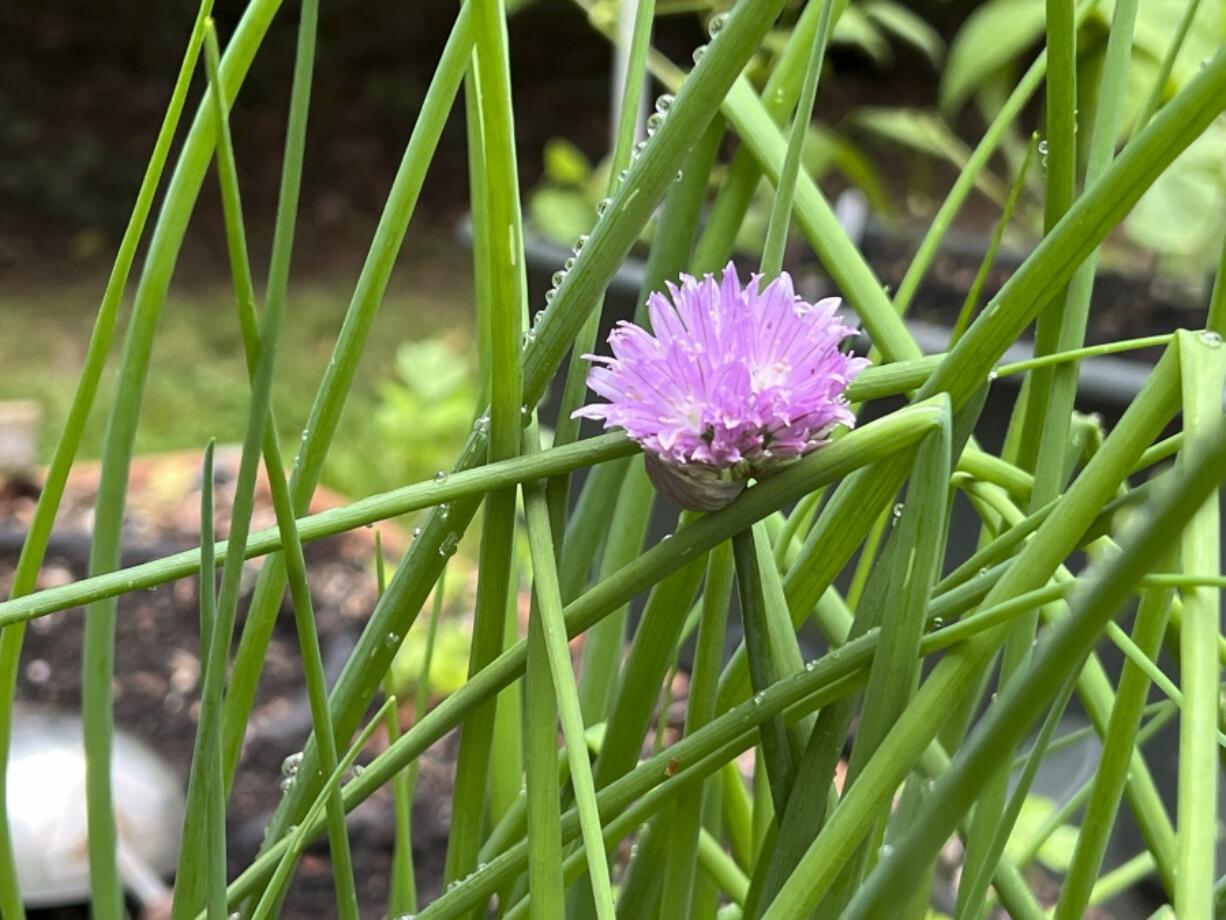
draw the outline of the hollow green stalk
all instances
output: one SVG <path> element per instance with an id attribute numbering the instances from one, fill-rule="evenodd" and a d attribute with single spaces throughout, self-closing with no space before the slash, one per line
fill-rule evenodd
<path id="1" fill-rule="evenodd" d="M 203 0 L 188 40 L 180 68 L 105 289 L 86 350 L 84 362 L 62 430 L 57 440 L 13 575 L 10 597 L 15 599 L 33 593 L 70 471 L 79 449 L 82 434 L 92 408 L 113 337 L 123 295 L 179 123 L 203 38 L 204 26 L 213 0 Z M 24 906 L 21 897 L 7 811 L 6 774 L 10 748 L 16 680 L 25 630 L 23 621 L 0 629 L 0 915 L 13 920 L 24 920 Z"/>
<path id="2" fill-rule="evenodd" d="M 1010 750 L 1053 695 L 1060 675 L 1068 673 L 1091 648 L 1102 626 L 1127 597 L 1139 577 L 1182 531 L 1219 483 L 1226 464 L 1226 434 L 1219 430 L 1204 445 L 1204 452 L 1189 464 L 1186 477 L 1170 483 L 1170 488 L 1150 506 L 1145 523 L 1135 530 L 1119 555 L 1103 565 L 1088 589 L 1077 599 L 1072 614 L 1062 622 L 1031 663 L 1009 687 L 972 736 L 926 802 L 921 817 L 888 857 L 884 858 L 848 910 L 848 917 L 875 916 L 874 910 L 890 901 L 882 900 L 907 887 L 942 842 L 957 815 L 964 812 L 982 788 L 1002 744 Z"/>
<path id="3" fill-rule="evenodd" d="M 987 249 L 968 291 L 950 334 L 950 348 L 954 345 L 964 332 L 974 314 L 986 282 L 994 264 L 1006 230 L 1011 222 L 1015 208 L 1025 187 L 1029 171 L 1039 140 L 1037 133 L 1032 135 L 1000 216 L 997 221 Z"/>
<path id="4" fill-rule="evenodd" d="M 200 534 L 202 551 L 199 578 L 199 599 L 201 670 L 207 670 L 208 662 L 204 652 L 209 646 L 216 615 L 216 574 L 211 551 L 214 535 L 214 441 L 210 440 L 205 450 L 201 471 Z M 219 810 L 210 800 L 205 833 L 207 840 L 207 867 L 206 908 L 213 916 L 220 916 L 226 914 L 226 890 L 227 876 L 225 811 L 224 803 Z M 207 28 L 207 50 L 211 72 L 215 73 L 216 36 L 210 19 Z M 211 779 L 210 796 L 217 795 L 224 787 L 220 772 L 215 770 Z"/>
<path id="5" fill-rule="evenodd" d="M 361 751 L 377 729 L 397 706 L 395 696 L 387 699 L 375 714 L 325 780 L 319 795 L 308 810 L 306 821 L 290 835 L 270 880 L 251 915 L 253 920 L 265 920 L 274 915 L 288 888 L 293 870 L 311 838 L 306 828 L 312 823 L 321 819 L 330 802 L 339 794 L 343 777 L 353 766 Z"/>
<path id="6" fill-rule="evenodd" d="M 551 678 L 557 714 L 561 721 L 588 867 L 596 913 L 603 920 L 614 917 L 613 902 L 591 768 L 584 739 L 584 724 L 573 674 L 556 569 L 555 546 L 551 530 L 545 484 L 538 483 L 523 487 L 529 542 L 532 560 L 540 645 L 546 656 L 546 673 Z M 539 434 L 533 425 L 524 435 L 528 453 L 539 449 Z M 545 772 L 556 786 L 556 768 L 550 755 Z M 528 841 L 532 847 L 533 834 L 543 829 L 530 813 L 531 828 Z M 551 709 L 549 724 L 549 752 L 553 751 L 555 734 Z M 532 647 L 530 642 L 529 657 L 531 662 Z M 553 829 L 546 829 L 545 834 L 552 834 Z"/>
<path id="7" fill-rule="evenodd" d="M 218 167 L 239 317 L 253 379 L 253 397 L 267 401 L 288 284 L 301 179 L 317 29 L 318 5 L 312 0 L 302 5 L 281 184 L 269 272 L 266 311 L 262 330 L 254 331 L 254 297 L 233 150 L 221 94 L 215 38 L 205 44 L 217 129 Z M 274 462 L 268 465 L 268 475 L 282 538 L 313 724 L 322 745 L 322 768 L 330 774 L 338 758 L 327 705 L 327 690 L 302 546 L 269 418 L 268 405 L 247 432 Z M 193 778 L 208 770 L 212 780 L 196 789 L 207 801 L 210 812 L 217 810 L 224 821 L 225 785 L 215 786 L 215 779 L 224 776 L 221 742 L 220 699 L 235 613 L 230 612 L 222 657 L 208 742 L 198 746 L 210 755 L 199 768 L 193 763 Z M 339 916 L 357 917 L 357 900 L 343 807 L 337 792 L 327 810 Z M 193 887 L 192 867 L 198 863 L 195 838 L 189 835 L 182 848 L 181 865 L 187 868 L 175 897 L 178 917 L 193 909 L 200 895 Z M 238 542 L 245 541 L 251 512 L 246 508 L 247 521 L 239 529 Z M 223 599 L 225 595 L 227 571 L 223 568 Z M 227 557 L 227 567 L 236 563 Z M 236 592 L 230 603 L 237 604 Z"/>
<path id="8" fill-rule="evenodd" d="M 523 397 L 520 339 L 525 308 L 524 295 L 523 228 L 519 205 L 515 132 L 512 108 L 504 0 L 471 0 L 473 11 L 475 74 L 479 88 L 481 136 L 469 142 L 480 143 L 484 158 L 486 200 L 473 202 L 474 209 L 482 209 L 491 237 L 489 276 L 490 292 L 488 342 L 490 361 L 489 460 L 502 460 L 519 454 Z M 481 556 L 469 669 L 471 676 L 503 651 L 509 590 L 512 584 L 512 545 L 515 531 L 516 493 L 512 487 L 487 495 L 481 539 Z M 487 806 L 485 791 L 497 708 L 492 704 L 479 709 L 465 723 L 457 762 L 446 870 L 447 881 L 463 877 L 475 868 Z M 520 764 L 504 764 L 501 769 L 519 772 Z M 458 532 L 450 538 L 453 549 Z"/>
<path id="9" fill-rule="evenodd" d="M 411 831 L 414 778 L 417 762 L 409 768 L 398 772 L 391 781 L 394 804 L 394 837 L 388 896 L 388 916 L 396 917 L 416 911 L 416 882 L 412 851 Z M 436 589 L 435 601 L 430 621 L 421 671 L 418 676 L 415 694 L 414 719 L 424 708 L 428 687 L 434 636 L 442 594 L 441 583 Z M 381 597 L 386 587 L 385 562 L 381 531 L 375 531 L 375 559 L 377 591 Z M 401 736 L 398 706 L 388 705 L 385 722 L 389 746 Z M 383 682 L 385 704 L 395 698 L 394 673 L 390 667 Z"/>
<path id="10" fill-rule="evenodd" d="M 941 661 L 893 728 L 798 865 L 765 916 L 775 919 L 815 907 L 821 893 L 858 847 L 881 803 L 891 794 L 938 733 L 950 699 L 959 699 L 979 681 L 1009 626 L 979 636 Z M 1123 474 L 1158 433 L 1175 409 L 1174 359 L 1169 352 L 1144 390 L 1059 505 L 983 602 L 991 604 L 1044 583 L 1075 545 L 1079 534 L 1114 492 Z M 924 872 L 935 852 L 925 849 L 908 864 L 913 875 Z M 954 352 L 972 342 L 976 323 Z M 961 811 L 942 817 L 955 824 Z M 872 875 L 876 877 L 890 860 L 883 860 Z M 861 893 L 853 902 L 853 909 L 864 899 Z M 903 888 L 894 888 L 895 904 Z M 925 812 L 936 797 L 926 799 Z"/>
<path id="11" fill-rule="evenodd" d="M 733 566 L 731 546 L 725 543 L 712 550 L 708 557 L 698 636 L 690 678 L 690 691 L 686 714 L 685 731 L 689 735 L 714 719 L 719 670 L 722 661 L 725 633 L 732 588 Z M 660 906 L 661 916 L 691 917 L 694 883 L 694 868 L 702 837 L 700 823 L 704 796 L 700 789 L 689 791 L 677 799 L 668 831 L 669 840 Z"/>
<path id="12" fill-rule="evenodd" d="M 1188 0 L 1171 41 L 1163 57 L 1149 93 L 1138 114 L 1132 129 L 1134 134 L 1145 127 L 1162 103 L 1175 64 L 1182 49 L 1191 26 L 1199 10 L 1201 0 Z"/>
<path id="13" fill-rule="evenodd" d="M 1180 641 L 1180 676 L 1184 697 L 1180 731 L 1177 816 L 1177 868 L 1173 903 L 1179 917 L 1206 918 L 1213 915 L 1218 803 L 1216 734 L 1218 726 L 1220 668 L 1215 648 L 1220 628 L 1220 589 L 1194 588 L 1182 590 L 1183 620 Z M 1183 384 L 1183 419 L 1187 442 L 1179 462 L 1184 476 L 1189 476 L 1214 454 L 1214 447 L 1226 439 L 1222 402 L 1226 379 L 1226 349 L 1219 338 L 1183 333 L 1178 336 Z M 1220 514 L 1216 491 L 1195 509 L 1180 544 L 1181 565 L 1185 575 L 1220 575 Z"/>
<path id="14" fill-rule="evenodd" d="M 1114 824 L 1140 726 L 1141 714 L 1150 686 L 1150 677 L 1134 662 L 1130 660 L 1125 663 L 1094 780 L 1091 786 L 1073 857 L 1068 869 L 1055 912 L 1056 920 L 1072 920 L 1083 915 L 1103 860 L 1108 839 Z M 1152 588 L 1143 593 L 1132 635 L 1144 655 L 1154 657 L 1160 648 L 1169 614 L 1170 589 Z"/>
<path id="15" fill-rule="evenodd" d="M 343 506 L 298 518 L 298 530 L 304 542 L 318 540 L 412 512 L 478 496 L 486 492 L 566 470 L 605 463 L 637 453 L 638 447 L 619 433 L 589 438 L 565 448 L 545 451 L 535 458 L 522 457 L 485 465 L 437 481 L 433 479 L 386 492 Z M 97 600 L 163 584 L 194 574 L 199 568 L 200 549 L 181 552 L 150 562 L 0 604 L 0 624 L 16 623 Z M 281 550 L 280 532 L 274 527 L 252 533 L 245 549 L 246 559 Z M 228 540 L 215 542 L 214 551 L 220 560 L 228 550 Z"/>
<path id="16" fill-rule="evenodd" d="M 615 192 L 621 181 L 620 174 L 630 167 L 645 78 L 647 52 L 649 48 L 655 10 L 655 0 L 636 0 L 631 40 L 627 57 L 611 156 L 609 161 L 608 194 Z M 576 337 L 563 387 L 553 442 L 559 445 L 573 442 L 579 435 L 579 420 L 572 417 L 572 413 L 582 405 L 589 363 L 582 356 L 593 352 L 604 304 L 598 304 L 589 314 Z M 569 477 L 558 477 L 551 485 L 551 502 L 564 504 L 569 491 Z"/>
<path id="17" fill-rule="evenodd" d="M 782 268 L 802 152 L 811 122 L 818 84 L 832 23 L 832 10 L 836 0 L 821 0 L 821 15 L 817 29 L 817 36 L 806 65 L 799 99 L 793 120 L 784 161 L 777 184 L 762 251 L 761 270 L 766 279 L 771 279 L 778 275 Z"/>
<path id="18" fill-rule="evenodd" d="M 738 590 L 744 625 L 746 653 L 756 702 L 759 693 L 777 681 L 776 662 L 771 650 L 761 575 L 752 532 L 744 531 L 732 537 L 736 565 Z M 785 811 L 795 772 L 795 759 L 781 713 L 774 718 L 759 724 L 761 752 L 775 813 L 781 816 Z"/>
<path id="19" fill-rule="evenodd" d="M 304 432 L 305 438 L 295 459 L 290 481 L 294 508 L 300 514 L 307 510 L 339 421 L 369 332 L 383 297 L 423 184 L 426 172 L 465 70 L 472 45 L 471 4 L 462 5 L 426 96 L 388 196 L 331 357 L 327 365 Z M 256 586 L 237 651 L 232 680 L 225 700 L 224 738 L 227 781 L 232 780 L 286 580 L 284 560 L 274 557 L 264 566 Z M 434 582 L 436 571 L 423 590 L 422 599 Z"/>

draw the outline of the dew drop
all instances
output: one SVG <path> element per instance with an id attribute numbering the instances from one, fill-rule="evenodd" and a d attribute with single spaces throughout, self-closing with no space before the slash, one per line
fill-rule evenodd
<path id="1" fill-rule="evenodd" d="M 390 648 L 396 647 L 400 641 L 400 636 L 393 632 L 389 632 L 385 638 L 385 644 Z"/>
<path id="2" fill-rule="evenodd" d="M 412 531 L 412 537 L 415 539 L 421 535 L 422 531 L 422 527 L 414 527 Z"/>
<path id="3" fill-rule="evenodd" d="M 722 13 L 711 18 L 708 23 L 708 33 L 713 39 L 722 30 L 727 21 L 728 17 L 728 13 Z"/>
<path id="4" fill-rule="evenodd" d="M 618 174 L 618 178 L 619 182 L 624 183 L 627 179 L 629 175 L 629 169 L 622 169 Z"/>
<path id="5" fill-rule="evenodd" d="M 536 333 L 531 329 L 524 331 L 521 335 L 521 348 L 526 349 L 535 341 Z M 477 428 L 474 424 L 474 430 L 484 434 L 484 429 Z"/>
<path id="6" fill-rule="evenodd" d="M 576 240 L 572 248 L 573 253 L 577 256 L 583 249 L 590 237 L 586 234 L 581 234 Z"/>
<path id="7" fill-rule="evenodd" d="M 765 699 L 765 691 L 759 691 L 753 695 L 752 699 L 753 705 L 760 705 Z"/>
<path id="8" fill-rule="evenodd" d="M 805 663 L 804 667 L 806 671 L 811 672 L 815 670 L 817 666 L 817 660 L 811 660 Z"/>
<path id="9" fill-rule="evenodd" d="M 896 520 L 900 519 L 904 510 L 904 503 L 900 502 L 893 506 L 891 513 L 893 518 Z"/>
<path id="10" fill-rule="evenodd" d="M 989 372 L 988 377 L 988 382 L 991 383 L 998 379 L 998 372 L 995 368 Z"/>
<path id="11" fill-rule="evenodd" d="M 704 55 L 708 47 L 704 44 L 695 48 L 692 54 L 693 63 L 698 64 Z"/>
<path id="12" fill-rule="evenodd" d="M 555 297 L 557 292 L 556 289 L 550 288 L 546 293 L 544 297 L 545 302 L 547 305 L 551 303 Z"/>
<path id="13" fill-rule="evenodd" d="M 443 470 L 438 470 L 433 477 L 433 482 L 442 484 L 441 483 L 445 482 L 448 476 L 447 472 Z"/>
<path id="14" fill-rule="evenodd" d="M 655 104 L 655 109 L 657 113 L 666 114 L 671 108 L 675 100 L 674 95 L 665 93 L 658 97 Z"/>
<path id="15" fill-rule="evenodd" d="M 675 176 L 674 182 L 680 183 L 683 178 L 683 174 L 682 170 L 678 170 Z"/>
<path id="16" fill-rule="evenodd" d="M 598 216 L 603 216 L 608 209 L 612 202 L 611 198 L 606 197 L 600 200 L 597 204 L 595 209 Z"/>
<path id="17" fill-rule="evenodd" d="M 666 114 L 659 112 L 654 112 L 648 118 L 646 122 L 646 129 L 649 135 L 653 134 L 657 130 L 663 125 L 666 119 Z"/>
<path id="18" fill-rule="evenodd" d="M 1221 346 L 1223 341 L 1222 336 L 1216 332 L 1211 330 L 1207 330 L 1201 333 L 1201 340 L 1207 345 L 1215 348 Z"/>
<path id="19" fill-rule="evenodd" d="M 450 503 L 444 503 L 439 506 L 440 519 L 447 520 L 451 509 Z"/>
<path id="20" fill-rule="evenodd" d="M 932 624 L 934 628 L 939 629 L 943 628 L 945 624 L 944 618 L 938 616 L 934 618 Z"/>
<path id="21" fill-rule="evenodd" d="M 560 270 L 552 274 L 551 281 L 554 288 L 560 287 L 566 278 L 566 270 Z"/>

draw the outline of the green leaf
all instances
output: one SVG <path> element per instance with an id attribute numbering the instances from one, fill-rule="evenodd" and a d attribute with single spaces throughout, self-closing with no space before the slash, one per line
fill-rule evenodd
<path id="1" fill-rule="evenodd" d="M 877 27 L 862 10 L 848 5 L 834 26 L 830 39 L 832 44 L 855 47 L 867 54 L 878 66 L 885 66 L 893 61 L 893 53 L 888 42 Z"/>
<path id="2" fill-rule="evenodd" d="M 945 52 L 945 44 L 938 31 L 922 18 L 903 5 L 892 0 L 871 0 L 862 5 L 864 13 L 881 28 L 920 51 L 936 66 L 940 64 Z"/>
<path id="3" fill-rule="evenodd" d="M 958 165 L 965 163 L 969 153 L 965 145 L 937 114 L 921 109 L 876 107 L 864 107 L 856 112 L 853 118 L 854 123 L 883 138 L 909 147 L 937 158 L 947 159 Z"/>
<path id="4" fill-rule="evenodd" d="M 1006 855 L 1015 860 L 1019 860 L 1028 854 L 1028 843 L 1040 831 L 1051 814 L 1055 812 L 1058 806 L 1053 800 L 1038 794 L 1032 794 L 1026 798 L 1005 849 Z M 1053 871 L 1064 872 L 1071 864 L 1077 840 L 1078 832 L 1076 827 L 1066 824 L 1060 826 L 1047 839 L 1036 856 L 1042 864 Z"/>
<path id="5" fill-rule="evenodd" d="M 1201 2 L 1184 41 L 1183 49 L 1173 69 L 1167 89 L 1169 94 L 1176 92 L 1194 75 L 1203 60 L 1214 53 L 1222 40 L 1226 23 L 1226 5 L 1219 2 Z M 1159 61 L 1173 40 L 1181 17 L 1189 0 L 1147 0 L 1139 6 L 1134 38 L 1135 44 L 1134 53 L 1141 52 Z"/>
<path id="6" fill-rule="evenodd" d="M 532 191 L 528 204 L 528 213 L 533 229 L 553 242 L 568 245 L 581 234 L 588 232 L 594 220 L 593 204 L 588 193 L 578 189 L 547 187 Z"/>
<path id="7" fill-rule="evenodd" d="M 874 107 L 863 107 L 853 115 L 853 122 L 879 137 L 951 163 L 960 170 L 964 168 L 973 153 L 938 114 L 921 109 Z M 976 186 L 995 200 L 1003 203 L 1009 192 L 1002 183 L 985 170 L 975 178 Z"/>
<path id="8" fill-rule="evenodd" d="M 448 696 L 466 683 L 470 636 L 457 620 L 447 619 L 439 622 L 432 651 L 428 647 L 429 636 L 418 629 L 409 632 L 392 665 L 396 688 L 401 696 L 407 696 L 410 689 L 414 689 L 424 679 L 428 682 L 428 695 L 437 697 Z M 430 661 L 429 674 L 424 674 L 427 654 Z"/>
<path id="9" fill-rule="evenodd" d="M 990 75 L 1035 44 L 1044 31 L 1044 0 L 993 0 L 977 8 L 968 18 L 951 45 L 940 88 L 940 109 L 946 112 L 954 111 L 973 94 L 977 86 Z"/>
<path id="10" fill-rule="evenodd" d="M 1223 214 L 1226 210 L 1226 165 L 1221 154 L 1226 138 L 1226 123 L 1219 120 L 1185 151 L 1154 183 L 1137 204 L 1125 223 L 1125 229 L 1133 241 L 1166 257 L 1192 262 L 1198 270 L 1206 270 L 1216 257 L 1219 239 L 1224 225 Z"/>
<path id="11" fill-rule="evenodd" d="M 581 185 L 587 181 L 593 170 L 592 163 L 578 147 L 564 138 L 551 138 L 546 142 L 543 153 L 544 176 L 552 182 L 560 184 Z"/>
<path id="12" fill-rule="evenodd" d="M 832 167 L 863 192 L 867 198 L 871 208 L 875 213 L 888 214 L 894 210 L 893 202 L 872 159 L 850 141 L 827 128 L 816 124 L 811 127 L 806 141 L 804 165 L 806 172 L 816 177 Z"/>
<path id="13" fill-rule="evenodd" d="M 456 350 L 437 338 L 402 344 L 396 353 L 396 366 L 399 376 L 418 397 L 429 400 L 441 399 L 463 389 L 472 382 L 472 374 L 466 363 Z M 466 391 L 464 395 L 466 404 L 471 405 L 472 392 Z"/>

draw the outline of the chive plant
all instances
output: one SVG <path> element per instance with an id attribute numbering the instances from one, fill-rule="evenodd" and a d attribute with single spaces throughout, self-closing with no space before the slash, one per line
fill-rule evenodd
<path id="1" fill-rule="evenodd" d="M 270 398 L 281 318 L 292 311 L 291 259 L 316 48 L 316 1 L 251 0 L 232 35 L 218 37 L 203 3 L 102 302 L 79 384 L 0 619 L 0 755 L 6 758 L 23 630 L 32 618 L 84 606 L 83 687 L 92 908 L 98 918 L 122 917 L 124 889 L 110 778 L 117 597 L 186 577 L 199 577 L 203 694 L 172 913 L 179 918 L 276 915 L 307 844 L 326 836 L 339 916 L 356 917 L 368 867 L 350 859 L 345 813 L 390 786 L 396 853 L 389 916 L 760 917 L 983 917 L 998 906 L 1014 918 L 1071 917 L 1146 880 L 1155 908 L 1189 920 L 1213 917 L 1225 885 L 1215 864 L 1222 737 L 1221 543 L 1217 493 L 1225 476 L 1226 245 L 1207 316 L 1155 337 L 1085 345 L 1101 245 L 1140 196 L 1226 108 L 1226 50 L 1171 93 L 1168 80 L 1198 3 L 1190 2 L 1139 117 L 1130 124 L 1124 107 L 1137 3 L 1115 3 L 1096 86 L 1076 87 L 1079 27 L 1094 5 L 1047 0 L 1044 49 L 997 110 L 926 231 L 892 300 L 801 164 L 830 36 L 848 3 L 807 0 L 782 44 L 769 39 L 784 0 L 744 0 L 708 19 L 710 40 L 679 64 L 650 47 L 655 2 L 621 3 L 620 26 L 601 4 L 575 3 L 608 38 L 629 38 L 609 190 L 542 303 L 528 303 L 510 61 L 541 49 L 510 45 L 507 0 L 464 0 L 406 146 L 295 459 L 285 469 Z M 440 137 L 462 88 L 469 150 L 476 330 L 484 403 L 451 471 L 318 514 L 305 514 Z M 215 165 L 252 393 L 228 540 L 213 542 L 212 445 L 204 445 L 201 547 L 121 569 L 126 482 L 157 323 L 204 176 Z M 289 587 L 314 731 L 302 751 L 286 751 L 290 776 L 259 855 L 227 876 L 227 799 L 277 611 Z M 273 249 L 258 310 L 228 116 L 275 15 L 298 18 L 298 40 Z M 904 318 L 960 208 L 1041 85 L 1043 116 L 944 354 L 923 355 Z M 88 579 L 36 592 L 39 570 L 194 74 L 204 93 L 148 236 L 109 415 Z M 414 511 L 429 513 L 388 579 L 379 547 L 379 600 L 334 687 L 325 687 L 302 543 Z M 444 567 L 482 509 L 474 631 L 465 684 L 429 709 L 425 666 L 408 729 L 398 716 L 391 660 L 434 589 L 428 645 L 438 625 Z M 409 823 L 417 764 L 427 747 L 459 732 L 443 891 L 432 896 L 413 860 Z M 1078 364 L 1097 355 L 1161 346 L 1148 383 L 1109 432 L 1074 415 Z M 1102 739 L 1097 772 L 1031 836 L 1017 823 L 1035 779 L 1051 757 L 1094 734 Z M 980 291 L 1035 156 L 1042 164 L 1043 236 L 1003 287 L 981 307 Z M 873 342 L 869 356 L 852 357 L 836 299 L 811 304 L 795 296 L 785 255 L 794 228 Z M 594 341 L 610 280 L 654 219 L 640 311 L 605 343 Z M 762 179 L 776 189 L 758 277 L 742 282 L 731 249 Z M 1022 378 L 1004 448 L 993 454 L 975 438 L 986 397 L 1006 375 Z M 1168 808 L 1142 746 L 1169 718 L 1179 719 L 1176 808 Z M 0 914 L 24 918 L 12 827 L 0 820 Z M 953 504 L 964 500 L 978 514 L 978 548 L 967 562 L 947 563 Z M 1048 836 L 1069 823 L 1077 840 L 1066 873 L 1042 882 L 1036 859 Z M 278 526 L 250 531 L 255 476 L 264 465 Z M 556 375 L 564 395 L 554 441 L 546 448 L 537 409 Z M 1109 866 L 1108 844 L 1124 819 L 1140 829 L 1141 848 Z M 656 506 L 683 508 L 671 538 L 647 545 Z M 643 140 L 633 136 L 645 77 L 661 85 Z M 950 839 L 962 841 L 956 889 L 935 868 Z M 668 701 L 680 670 L 690 675 L 681 725 L 670 725 Z M 381 727 L 388 743 L 361 772 L 349 768 Z M 1076 99 L 1096 100 L 1090 137 L 1076 135 Z M 1037 321 L 1033 359 L 1001 361 Z M 253 594 L 240 596 L 243 560 L 264 559 Z M 797 631 L 812 623 L 824 651 L 806 656 Z M 1099 658 L 1111 646 L 1125 657 L 1117 680 Z M 1084 710 L 1089 728 L 1064 729 L 1067 708 Z M 609 431 L 584 438 L 579 418 L 602 420 Z"/>

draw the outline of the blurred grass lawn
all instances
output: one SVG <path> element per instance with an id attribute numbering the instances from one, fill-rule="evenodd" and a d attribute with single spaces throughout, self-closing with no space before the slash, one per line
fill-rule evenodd
<path id="1" fill-rule="evenodd" d="M 136 441 L 138 453 L 200 448 L 213 436 L 221 443 L 241 443 L 246 416 L 249 387 L 232 293 L 221 283 L 172 291 L 160 323 Z M 99 282 L 0 291 L 0 313 L 6 332 L 0 338 L 0 399 L 34 399 L 43 406 L 38 449 L 43 463 L 49 458 L 72 398 L 103 285 Z M 444 295 L 447 285 L 389 290 L 373 325 L 325 470 L 324 483 L 354 497 L 397 485 L 367 460 L 380 446 L 371 443 L 369 422 L 378 406 L 380 387 L 394 376 L 396 351 L 403 342 L 445 334 L 460 353 L 472 351 L 466 283 L 455 300 Z M 273 396 L 278 426 L 288 462 L 295 452 L 347 308 L 352 278 L 304 282 L 291 288 L 280 344 Z M 112 399 L 130 301 L 125 303 L 102 385 L 83 440 L 81 458 L 99 456 Z"/>

